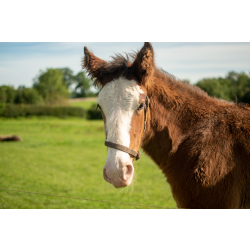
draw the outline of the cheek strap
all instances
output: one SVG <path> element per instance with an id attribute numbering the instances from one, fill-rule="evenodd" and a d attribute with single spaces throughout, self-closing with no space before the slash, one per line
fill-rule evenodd
<path id="1" fill-rule="evenodd" d="M 148 107 L 149 109 L 150 99 L 147 97 L 149 96 L 146 96 L 146 100 L 144 110 L 144 133 L 146 129 L 147 115 Z"/>

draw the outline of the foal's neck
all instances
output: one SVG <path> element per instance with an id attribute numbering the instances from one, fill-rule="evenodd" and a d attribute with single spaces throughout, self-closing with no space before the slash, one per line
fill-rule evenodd
<path id="1" fill-rule="evenodd" d="M 150 117 L 147 122 L 147 128 L 144 137 L 142 147 L 144 150 L 160 167 L 166 164 L 169 154 L 174 154 L 178 148 L 183 139 L 200 120 L 214 112 L 214 108 L 216 104 L 214 99 L 209 97 L 205 92 L 197 88 L 180 82 L 158 72 L 152 79 L 148 89 L 148 95 L 150 99 Z"/>

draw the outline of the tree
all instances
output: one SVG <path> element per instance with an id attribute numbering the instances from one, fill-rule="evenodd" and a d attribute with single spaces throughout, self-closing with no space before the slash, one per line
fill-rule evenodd
<path id="1" fill-rule="evenodd" d="M 43 99 L 41 95 L 40 96 L 36 89 L 32 88 L 27 88 L 23 86 L 19 86 L 17 90 L 16 91 L 15 103 L 18 104 L 39 104 L 43 103 Z"/>
<path id="2" fill-rule="evenodd" d="M 237 98 L 237 101 L 241 102 L 250 103 L 250 75 L 245 74 L 244 72 L 238 73 L 232 71 L 227 74 L 226 79 L 227 79 L 231 82 L 233 95 L 234 94 Z"/>
<path id="3" fill-rule="evenodd" d="M 16 95 L 16 91 L 13 86 L 2 85 L 1 87 L 0 85 L 0 103 L 13 103 Z"/>
<path id="4" fill-rule="evenodd" d="M 47 104 L 56 104 L 66 100 L 65 99 L 69 97 L 69 92 L 67 88 L 64 83 L 62 70 L 58 69 L 48 68 L 45 72 L 41 71 L 40 72 L 37 77 L 33 80 L 34 82 L 33 86 L 43 98 Z"/>
<path id="5" fill-rule="evenodd" d="M 75 76 L 76 86 L 74 91 L 73 96 L 78 97 L 84 97 L 88 96 L 92 93 L 92 97 L 93 95 L 94 94 L 90 91 L 91 83 L 90 79 L 86 77 L 83 71 L 81 72 L 80 72 Z"/>
<path id="6" fill-rule="evenodd" d="M 63 75 L 63 82 L 68 89 L 75 83 L 76 83 L 75 77 L 72 70 L 66 67 L 67 68 L 61 68 L 60 70 L 62 71 Z"/>
<path id="7" fill-rule="evenodd" d="M 205 91 L 211 96 L 227 100 L 231 100 L 239 102 L 250 103 L 250 75 L 243 72 L 239 73 L 232 71 L 227 74 L 225 78 L 209 78 L 203 79 L 196 83 L 196 85 Z"/>
<path id="8" fill-rule="evenodd" d="M 231 85 L 230 81 L 220 78 L 206 78 L 201 80 L 196 84 L 196 85 L 208 93 L 210 96 L 228 100 L 231 98 L 230 91 Z"/>

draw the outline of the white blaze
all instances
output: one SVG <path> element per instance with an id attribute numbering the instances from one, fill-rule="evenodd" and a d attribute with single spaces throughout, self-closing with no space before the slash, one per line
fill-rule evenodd
<path id="1" fill-rule="evenodd" d="M 104 88 L 101 91 L 98 97 L 98 102 L 102 109 L 105 115 L 106 119 L 106 125 L 107 141 L 115 143 L 128 147 L 130 146 L 130 133 L 132 117 L 134 112 L 139 106 L 139 96 L 143 92 L 137 83 L 133 80 L 128 80 L 124 78 L 120 78 L 106 84 Z M 109 167 L 109 172 L 115 172 L 122 167 L 121 164 L 131 162 L 130 156 L 126 153 L 112 148 L 108 148 L 107 160 L 105 166 L 108 170 Z"/>

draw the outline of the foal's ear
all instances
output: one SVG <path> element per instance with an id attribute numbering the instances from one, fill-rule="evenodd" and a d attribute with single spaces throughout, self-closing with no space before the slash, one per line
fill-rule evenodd
<path id="1" fill-rule="evenodd" d="M 133 70 L 133 73 L 137 76 L 139 83 L 145 86 L 146 86 L 147 83 L 149 79 L 153 73 L 155 67 L 154 60 L 154 52 L 151 43 L 147 42 L 145 42 L 143 47 L 142 48 L 138 53 L 132 66 Z"/>
<path id="2" fill-rule="evenodd" d="M 101 83 L 102 79 L 103 71 L 107 64 L 107 62 L 97 57 L 85 47 L 84 48 L 84 55 L 85 55 L 82 61 L 82 68 L 86 70 L 88 74 L 91 78 L 92 79 L 96 78 L 96 83 Z"/>

